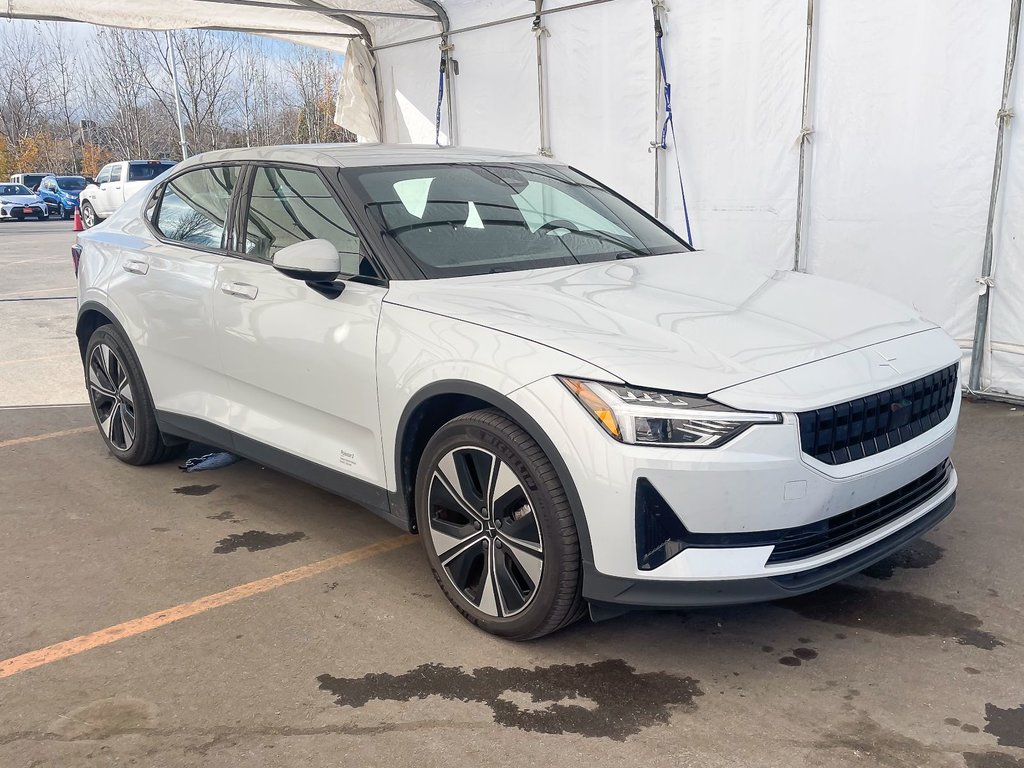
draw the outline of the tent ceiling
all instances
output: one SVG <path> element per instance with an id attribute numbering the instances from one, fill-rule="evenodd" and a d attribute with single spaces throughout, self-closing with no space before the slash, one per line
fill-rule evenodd
<path id="1" fill-rule="evenodd" d="M 372 46 L 380 32 L 389 41 L 399 38 L 405 29 L 419 33 L 426 29 L 439 32 L 447 28 L 447 15 L 438 0 L 6 0 L 0 14 L 12 18 L 83 22 L 117 27 L 160 30 L 198 28 L 254 33 L 343 53 L 350 37 L 362 37 Z"/>

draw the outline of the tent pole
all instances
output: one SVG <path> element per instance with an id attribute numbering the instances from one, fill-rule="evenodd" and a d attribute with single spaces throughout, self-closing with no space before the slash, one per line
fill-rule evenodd
<path id="1" fill-rule="evenodd" d="M 539 146 L 538 153 L 549 158 L 552 154 L 549 141 L 546 113 L 545 78 L 543 63 L 543 38 L 549 34 L 547 30 L 543 25 L 543 0 L 534 0 L 535 6 L 535 13 L 532 26 L 536 44 L 537 85 L 540 148 Z"/>
<path id="2" fill-rule="evenodd" d="M 172 31 L 166 30 L 166 37 L 172 78 L 173 92 L 175 102 L 177 122 L 179 134 L 181 152 L 183 160 L 187 159 L 189 155 L 181 106 L 180 86 L 178 78 L 175 53 L 172 40 Z"/>
<path id="3" fill-rule="evenodd" d="M 795 222 L 794 271 L 803 271 L 802 254 L 806 184 L 806 166 L 808 146 L 813 130 L 809 123 L 810 98 L 812 67 L 814 0 L 807 1 L 805 52 L 802 103 L 801 130 L 798 138 L 799 150 L 798 183 Z"/>
<path id="4" fill-rule="evenodd" d="M 979 285 L 979 294 L 968 386 L 968 391 L 977 392 L 981 389 L 981 381 L 988 330 L 991 291 L 994 286 L 992 275 L 994 258 L 993 253 L 994 229 L 1003 163 L 1004 140 L 1007 127 L 1013 115 L 1010 105 L 1010 94 L 1014 72 L 1021 13 L 1021 0 L 1011 0 L 1008 37 L 1000 108 L 997 114 L 997 138 L 985 236 L 981 274 L 977 281 Z"/>
<path id="5" fill-rule="evenodd" d="M 662 88 L 661 70 L 657 47 L 657 36 L 660 19 L 659 14 L 659 9 L 664 7 L 663 0 L 652 0 L 652 5 L 655 24 L 656 43 L 654 53 L 655 83 L 655 129 L 654 133 L 656 137 L 661 128 Z M 661 145 L 656 141 L 652 141 L 649 150 L 653 155 L 654 161 L 654 218 L 660 218 L 661 196 L 660 154 L 658 150 Z"/>

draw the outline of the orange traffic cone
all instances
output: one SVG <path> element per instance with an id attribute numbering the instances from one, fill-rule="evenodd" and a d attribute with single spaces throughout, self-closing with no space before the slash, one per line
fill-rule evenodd
<path id="1" fill-rule="evenodd" d="M 76 206 L 74 210 L 73 231 L 80 232 L 84 230 L 84 228 L 80 214 L 78 206 Z"/>

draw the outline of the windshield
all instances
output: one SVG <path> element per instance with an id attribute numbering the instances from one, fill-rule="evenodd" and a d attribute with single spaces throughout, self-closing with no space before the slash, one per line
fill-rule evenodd
<path id="1" fill-rule="evenodd" d="M 86 178 L 74 176 L 72 177 L 59 177 L 56 179 L 57 185 L 61 190 L 68 191 L 82 191 L 87 185 Z"/>
<path id="2" fill-rule="evenodd" d="M 138 162 L 133 162 L 129 164 L 128 181 L 147 181 L 155 178 L 174 166 L 175 162 L 165 161 L 152 161 L 144 163 Z"/>
<path id="3" fill-rule="evenodd" d="M 428 277 L 460 276 L 610 260 L 690 250 L 683 240 L 624 200 L 572 169 L 553 165 L 482 165 L 454 164 L 357 168 L 343 172 L 362 198 L 368 214 L 404 253 L 408 254 Z"/>
<path id="4" fill-rule="evenodd" d="M 0 187 L 0 195 L 32 195 L 33 193 L 25 186 L 21 184 L 2 184 Z"/>

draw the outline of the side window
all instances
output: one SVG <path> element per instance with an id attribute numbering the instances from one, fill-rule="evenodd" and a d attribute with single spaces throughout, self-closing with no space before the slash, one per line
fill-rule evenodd
<path id="1" fill-rule="evenodd" d="M 239 170 L 238 166 L 220 166 L 187 172 L 169 181 L 162 190 L 153 225 L 167 238 L 179 242 L 210 248 L 221 248 L 231 197 L 238 180 Z"/>
<path id="2" fill-rule="evenodd" d="M 121 180 L 122 170 L 122 164 L 117 164 L 112 166 L 110 172 L 110 181 L 115 182 Z"/>
<path id="3" fill-rule="evenodd" d="M 95 183 L 98 185 L 109 182 L 110 178 L 110 174 L 111 166 L 108 165 L 102 168 L 100 172 L 95 179 Z"/>
<path id="4" fill-rule="evenodd" d="M 361 258 L 359 239 L 345 212 L 316 172 L 286 168 L 261 167 L 255 171 L 245 237 L 245 249 L 247 254 L 269 261 L 278 250 L 301 241 L 322 238 L 334 244 L 341 256 L 342 274 L 376 275 L 369 263 Z"/>

